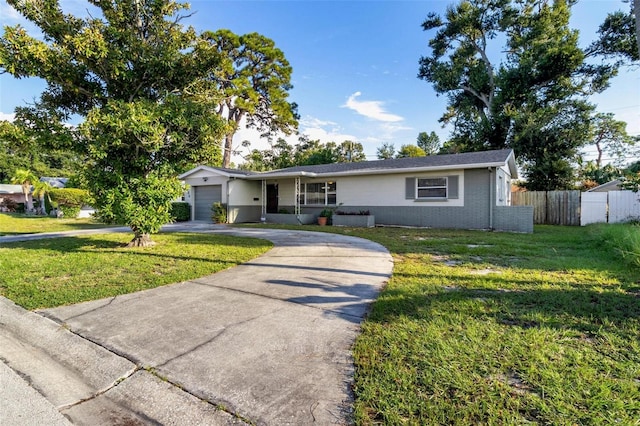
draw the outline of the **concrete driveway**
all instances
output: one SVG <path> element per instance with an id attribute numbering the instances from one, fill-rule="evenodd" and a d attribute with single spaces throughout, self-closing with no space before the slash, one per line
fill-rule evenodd
<path id="1" fill-rule="evenodd" d="M 264 238 L 274 242 L 275 247 L 264 255 L 240 266 L 199 279 L 123 296 L 41 311 L 41 316 L 10 306 L 1 309 L 17 311 L 0 321 L 9 322 L 9 336 L 0 332 L 0 357 L 14 370 L 29 378 L 29 383 L 75 424 L 266 424 L 270 425 L 345 424 L 350 422 L 352 397 L 350 389 L 353 370 L 351 348 L 363 317 L 392 271 L 392 259 L 384 247 L 363 239 L 324 233 L 264 229 L 202 228 L 198 231 Z M 21 326 L 36 322 L 56 335 L 54 341 L 65 347 L 85 346 L 92 354 L 47 353 L 61 373 L 50 378 L 27 361 L 16 359 L 18 352 L 48 352 L 42 335 L 33 336 L 28 343 L 20 342 Z M 8 342 L 14 346 L 14 356 L 1 348 Z M 69 379 L 69 386 L 60 386 L 60 377 Z"/>

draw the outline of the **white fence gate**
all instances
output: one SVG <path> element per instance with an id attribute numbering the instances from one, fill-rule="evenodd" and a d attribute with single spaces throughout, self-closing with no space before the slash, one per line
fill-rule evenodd
<path id="1" fill-rule="evenodd" d="M 581 202 L 581 219 L 580 224 L 583 226 L 592 223 L 616 223 L 628 221 L 633 219 L 640 220 L 640 193 L 635 193 L 631 191 L 611 191 L 609 192 L 586 192 L 582 193 Z"/>
<path id="2" fill-rule="evenodd" d="M 607 223 L 607 215 L 608 199 L 607 192 L 583 192 L 581 195 L 581 207 L 580 222 L 581 226 L 593 223 Z"/>

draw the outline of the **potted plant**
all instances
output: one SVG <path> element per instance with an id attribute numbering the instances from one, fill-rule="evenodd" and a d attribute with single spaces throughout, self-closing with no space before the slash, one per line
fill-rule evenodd
<path id="1" fill-rule="evenodd" d="M 328 221 L 332 216 L 333 214 L 333 210 L 328 208 L 324 208 L 320 213 L 318 219 L 318 225 L 323 226 L 327 225 Z"/>

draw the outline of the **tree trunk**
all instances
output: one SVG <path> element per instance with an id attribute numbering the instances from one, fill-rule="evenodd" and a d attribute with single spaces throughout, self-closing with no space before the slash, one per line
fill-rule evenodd
<path id="1" fill-rule="evenodd" d="M 131 242 L 127 244 L 127 247 L 151 247 L 155 245 L 156 243 L 155 242 L 151 240 L 150 234 L 146 233 L 137 233 L 136 231 L 134 238 Z"/>
<path id="2" fill-rule="evenodd" d="M 233 147 L 233 139 L 234 133 L 230 133 L 225 136 L 225 140 L 223 148 L 223 157 L 222 168 L 229 168 L 230 166 Z"/>
<path id="3" fill-rule="evenodd" d="M 22 185 L 25 201 L 25 212 L 28 213 L 32 212 L 34 210 L 32 198 L 30 194 L 31 189 L 31 185 L 30 184 L 28 185 Z"/>
<path id="4" fill-rule="evenodd" d="M 596 143 L 596 147 L 598 154 L 596 161 L 596 164 L 599 169 L 601 167 L 602 155 L 603 153 L 599 143 L 597 141 Z"/>

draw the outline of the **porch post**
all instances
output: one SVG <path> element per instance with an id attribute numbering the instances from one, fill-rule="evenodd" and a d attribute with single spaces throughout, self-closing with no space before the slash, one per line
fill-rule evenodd
<path id="1" fill-rule="evenodd" d="M 295 196 L 294 212 L 297 216 L 301 214 L 300 203 L 300 177 L 296 177 L 295 180 L 295 191 L 294 198 Z"/>
<path id="2" fill-rule="evenodd" d="M 266 188 L 267 188 L 266 180 L 263 179 L 261 182 L 261 219 L 260 217 L 261 222 L 265 222 L 266 220 L 266 196 L 267 192 Z"/>

